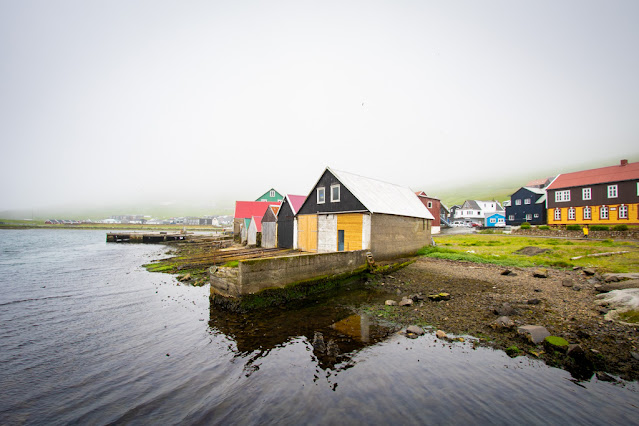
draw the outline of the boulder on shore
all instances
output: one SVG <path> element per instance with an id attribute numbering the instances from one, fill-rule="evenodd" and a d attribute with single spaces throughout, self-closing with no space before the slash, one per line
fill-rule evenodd
<path id="1" fill-rule="evenodd" d="M 522 335 L 527 336 L 528 340 L 535 344 L 539 344 L 539 343 L 543 342 L 546 337 L 550 336 L 550 334 L 546 328 L 542 326 L 532 325 L 526 325 L 518 327 L 517 332 Z"/>

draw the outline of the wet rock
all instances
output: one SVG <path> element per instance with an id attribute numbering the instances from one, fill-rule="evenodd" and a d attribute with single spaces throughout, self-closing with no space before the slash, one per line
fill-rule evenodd
<path id="1" fill-rule="evenodd" d="M 631 357 L 636 360 L 639 361 L 639 353 L 635 352 L 631 352 Z"/>
<path id="2" fill-rule="evenodd" d="M 564 279 L 563 281 L 562 279 L 562 286 L 565 287 L 572 287 L 574 285 L 572 280 L 568 279 Z"/>
<path id="3" fill-rule="evenodd" d="M 597 372 L 596 375 L 597 379 L 601 381 L 611 382 L 615 382 L 617 381 L 615 378 L 604 372 Z"/>
<path id="4" fill-rule="evenodd" d="M 494 309 L 494 313 L 497 315 L 502 316 L 507 316 L 512 315 L 516 313 L 514 308 L 512 308 L 510 304 L 506 302 L 501 306 L 498 308 Z"/>
<path id="5" fill-rule="evenodd" d="M 412 299 L 404 297 L 399 303 L 399 306 L 412 306 L 414 302 L 413 301 Z"/>
<path id="6" fill-rule="evenodd" d="M 547 278 L 548 276 L 548 270 L 545 268 L 537 268 L 533 273 L 533 277 L 540 278 Z"/>
<path id="7" fill-rule="evenodd" d="M 585 357 L 585 352 L 582 346 L 578 344 L 570 344 L 568 347 L 567 351 L 567 355 L 573 358 L 580 358 Z"/>
<path id="8" fill-rule="evenodd" d="M 536 344 L 543 342 L 546 337 L 550 336 L 550 334 L 546 328 L 542 326 L 532 325 L 527 325 L 518 327 L 517 332 L 522 335 L 526 336 L 527 339 L 533 343 Z"/>
<path id="9" fill-rule="evenodd" d="M 315 332 L 314 334 L 314 338 L 312 344 L 313 347 L 316 351 L 321 352 L 325 352 L 326 350 L 326 346 L 324 341 L 323 334 L 320 332 Z"/>
<path id="10" fill-rule="evenodd" d="M 446 339 L 448 337 L 446 333 L 445 332 L 441 330 L 437 330 L 436 333 L 436 337 L 440 339 Z"/>
<path id="11" fill-rule="evenodd" d="M 531 299 L 527 300 L 527 304 L 532 305 L 538 305 L 540 302 L 540 300 L 536 298 Z"/>
<path id="12" fill-rule="evenodd" d="M 590 276 L 594 276 L 596 272 L 593 268 L 584 268 L 583 271 L 585 275 Z"/>
<path id="13" fill-rule="evenodd" d="M 501 316 L 496 320 L 495 325 L 500 328 L 510 328 L 514 327 L 515 323 L 514 322 L 510 317 L 506 316 Z"/>
<path id="14" fill-rule="evenodd" d="M 393 300 L 386 300 L 385 303 L 386 306 L 394 306 L 398 305 L 397 301 Z"/>
<path id="15" fill-rule="evenodd" d="M 413 326 L 409 326 L 406 330 L 407 333 L 410 333 L 415 335 L 420 336 L 425 334 L 425 332 L 422 328 L 418 326 L 412 325 Z"/>
<path id="16" fill-rule="evenodd" d="M 412 299 L 414 302 L 423 301 L 425 297 L 420 294 L 413 294 L 415 295 L 410 295 L 409 298 Z"/>

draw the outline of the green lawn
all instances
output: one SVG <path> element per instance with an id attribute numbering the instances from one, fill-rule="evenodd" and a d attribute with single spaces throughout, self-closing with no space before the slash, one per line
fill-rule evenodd
<path id="1" fill-rule="evenodd" d="M 544 266 L 564 268 L 571 268 L 575 266 L 588 267 L 594 267 L 603 272 L 639 272 L 639 243 L 606 241 L 593 241 L 522 237 L 496 234 L 492 235 L 475 234 L 471 235 L 434 236 L 436 247 L 424 247 L 419 254 L 432 257 L 481 263 L 489 263 L 512 267 L 523 267 Z M 587 257 L 571 261 L 572 257 L 598 253 L 618 252 L 616 251 L 629 251 L 629 253 L 602 257 Z M 524 247 L 531 247 L 549 250 L 533 256 L 514 253 Z"/>

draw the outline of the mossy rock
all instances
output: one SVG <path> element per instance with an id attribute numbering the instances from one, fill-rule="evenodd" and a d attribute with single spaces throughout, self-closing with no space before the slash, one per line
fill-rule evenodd
<path id="1" fill-rule="evenodd" d="M 522 351 L 516 346 L 514 345 L 509 347 L 504 350 L 508 356 L 512 358 L 522 355 Z"/>
<path id="2" fill-rule="evenodd" d="M 556 351 L 564 353 L 566 352 L 569 346 L 569 342 L 564 339 L 564 338 L 556 336 L 549 336 L 544 339 L 544 346 L 550 351 Z"/>

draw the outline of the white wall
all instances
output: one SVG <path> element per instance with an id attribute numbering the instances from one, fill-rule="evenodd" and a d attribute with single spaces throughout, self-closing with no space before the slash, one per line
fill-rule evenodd
<path id="1" fill-rule="evenodd" d="M 335 252 L 337 249 L 337 216 L 334 214 L 326 214 L 324 215 L 318 215 L 318 253 Z"/>

